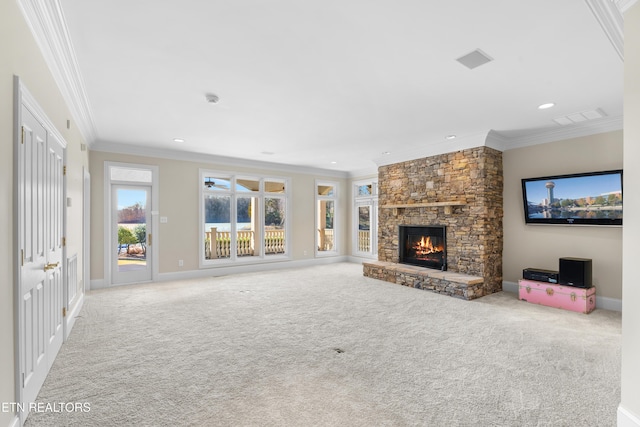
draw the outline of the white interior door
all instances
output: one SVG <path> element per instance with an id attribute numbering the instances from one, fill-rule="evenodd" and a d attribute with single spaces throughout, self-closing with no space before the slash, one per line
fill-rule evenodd
<path id="1" fill-rule="evenodd" d="M 64 224 L 65 194 L 64 189 L 64 150 L 60 142 L 53 135 L 48 134 L 47 142 L 46 169 L 47 177 L 45 181 L 45 192 L 47 200 L 45 214 L 48 224 L 45 228 L 45 233 L 47 237 L 46 248 L 46 264 L 44 269 L 47 274 L 46 280 L 45 293 L 47 300 L 45 305 L 48 309 L 47 333 L 48 345 L 48 365 L 51 366 L 63 342 L 63 331 L 64 281 Z"/>
<path id="2" fill-rule="evenodd" d="M 116 255 L 111 263 L 113 284 L 133 283 L 151 281 L 152 277 L 151 262 L 152 258 L 151 211 L 151 186 L 140 185 L 112 184 L 111 206 L 111 247 L 112 253 Z"/>
<path id="3" fill-rule="evenodd" d="M 84 169 L 83 190 L 83 240 L 84 244 L 83 249 L 84 250 L 83 257 L 83 264 L 82 271 L 83 276 L 84 290 L 87 291 L 90 289 L 90 246 L 91 242 L 90 237 L 90 219 L 91 177 L 88 170 Z"/>
<path id="4" fill-rule="evenodd" d="M 22 392 L 22 402 L 34 402 L 63 341 L 63 288 L 64 182 L 63 177 L 64 149 L 60 142 L 45 128 L 27 108 L 22 107 L 21 140 L 19 148 L 19 227 L 19 244 L 21 252 L 20 281 L 20 314 L 19 337 Z"/>

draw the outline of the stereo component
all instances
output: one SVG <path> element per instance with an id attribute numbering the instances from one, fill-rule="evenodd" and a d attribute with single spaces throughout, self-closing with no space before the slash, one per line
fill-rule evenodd
<path id="1" fill-rule="evenodd" d="M 559 284 L 584 288 L 588 288 L 592 287 L 592 260 L 584 258 L 576 258 L 568 257 L 559 259 Z"/>
<path id="2" fill-rule="evenodd" d="M 536 281 L 554 283 L 558 283 L 559 273 L 558 271 L 549 270 L 533 268 L 525 268 L 523 271 L 523 278 L 527 280 L 532 280 Z"/>

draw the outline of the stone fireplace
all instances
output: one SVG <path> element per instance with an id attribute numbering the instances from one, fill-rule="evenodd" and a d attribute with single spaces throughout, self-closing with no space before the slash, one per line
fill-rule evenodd
<path id="1" fill-rule="evenodd" d="M 378 262 L 364 264 L 365 275 L 401 284 L 435 291 L 468 299 L 479 297 L 502 290 L 503 200 L 502 152 L 484 146 L 379 167 L 378 175 L 379 195 Z M 446 244 L 442 262 L 447 270 L 424 268 L 429 266 L 413 262 L 409 265 L 400 264 L 401 252 L 406 250 L 399 233 L 401 227 L 414 226 L 443 227 Z"/>

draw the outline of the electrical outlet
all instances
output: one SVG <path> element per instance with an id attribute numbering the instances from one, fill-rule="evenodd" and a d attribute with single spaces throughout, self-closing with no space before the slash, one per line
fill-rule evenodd
<path id="1" fill-rule="evenodd" d="M 304 254 L 306 257 L 307 253 L 307 250 L 304 250 Z"/>
<path id="2" fill-rule="evenodd" d="M 178 260 L 178 265 L 179 267 L 183 267 L 184 265 L 184 261 L 182 260 Z"/>

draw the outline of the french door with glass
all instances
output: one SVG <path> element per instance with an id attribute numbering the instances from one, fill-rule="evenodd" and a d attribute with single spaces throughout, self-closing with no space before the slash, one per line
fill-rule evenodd
<path id="1" fill-rule="evenodd" d="M 151 261 L 152 245 L 150 200 L 151 196 L 151 187 L 143 185 L 112 184 L 111 200 L 112 204 L 111 225 L 111 249 L 113 254 L 111 266 L 112 284 L 118 284 L 150 281 L 152 277 Z"/>

